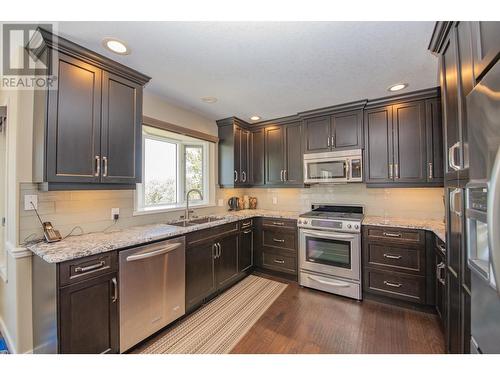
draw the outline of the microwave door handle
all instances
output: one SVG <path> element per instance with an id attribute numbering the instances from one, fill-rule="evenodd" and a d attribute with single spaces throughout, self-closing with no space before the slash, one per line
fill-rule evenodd
<path id="1" fill-rule="evenodd" d="M 494 275 L 497 285 L 499 285 L 500 277 L 500 230 L 498 229 L 500 224 L 500 146 L 497 151 L 495 160 L 488 189 L 487 208 L 487 218 L 488 240 L 490 255 Z M 500 295 L 500 287 L 497 287 L 497 291 Z"/>

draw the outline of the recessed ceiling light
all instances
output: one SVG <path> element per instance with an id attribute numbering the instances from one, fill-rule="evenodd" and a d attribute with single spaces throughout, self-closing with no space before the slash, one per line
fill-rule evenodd
<path id="1" fill-rule="evenodd" d="M 218 99 L 216 97 L 212 97 L 208 96 L 206 97 L 202 97 L 201 100 L 206 103 L 216 103 Z"/>
<path id="2" fill-rule="evenodd" d="M 401 83 L 393 85 L 388 88 L 388 91 L 394 92 L 395 91 L 399 91 L 409 86 L 408 85 L 407 83 Z"/>
<path id="3" fill-rule="evenodd" d="M 127 55 L 131 52 L 129 48 L 125 45 L 125 43 L 117 39 L 113 38 L 105 38 L 103 41 L 103 46 L 109 50 L 115 53 L 122 55 Z"/>
<path id="4" fill-rule="evenodd" d="M 250 119 L 252 121 L 258 121 L 262 118 L 260 116 L 254 115 L 255 116 L 251 116 Z"/>

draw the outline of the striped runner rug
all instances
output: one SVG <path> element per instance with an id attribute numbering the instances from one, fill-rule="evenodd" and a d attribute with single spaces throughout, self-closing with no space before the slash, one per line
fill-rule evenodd
<path id="1" fill-rule="evenodd" d="M 144 347 L 139 348 L 135 353 L 149 354 L 227 354 L 248 331 L 286 288 L 286 284 L 256 276 L 251 275 L 246 278 L 212 301 L 184 319 L 160 336 L 155 338 Z"/>

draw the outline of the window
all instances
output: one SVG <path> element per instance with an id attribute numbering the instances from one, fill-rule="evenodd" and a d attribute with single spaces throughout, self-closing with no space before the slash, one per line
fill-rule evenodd
<path id="1" fill-rule="evenodd" d="M 212 201 L 213 189 L 210 189 L 212 172 L 209 161 L 214 152 L 214 145 L 210 142 L 147 126 L 143 126 L 143 183 L 138 185 L 136 211 L 148 211 L 171 210 L 185 206 L 185 194 L 192 189 L 197 189 L 202 192 L 203 198 L 194 192 L 190 196 L 190 202 L 194 205 L 209 205 Z"/>

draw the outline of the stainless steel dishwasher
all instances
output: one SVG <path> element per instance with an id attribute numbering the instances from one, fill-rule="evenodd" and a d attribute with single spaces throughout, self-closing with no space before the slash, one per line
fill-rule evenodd
<path id="1" fill-rule="evenodd" d="M 159 242 L 122 251 L 119 254 L 120 333 L 120 353 L 125 351 L 178 318 L 185 314 L 185 237 L 181 237 Z"/>

